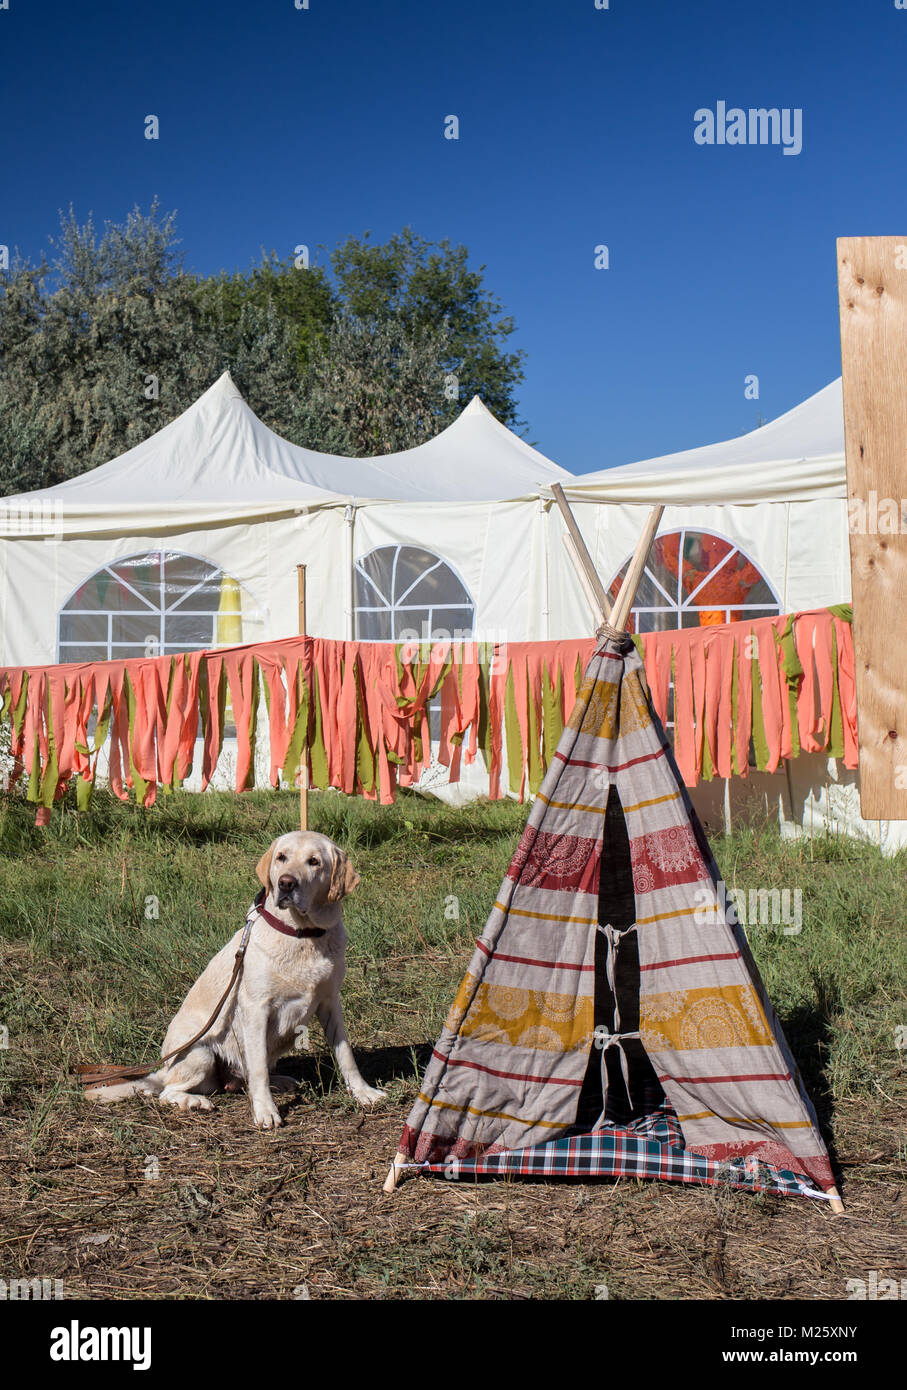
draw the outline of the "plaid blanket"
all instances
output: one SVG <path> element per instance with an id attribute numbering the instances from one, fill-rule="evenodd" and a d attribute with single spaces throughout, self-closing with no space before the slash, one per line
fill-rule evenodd
<path id="1" fill-rule="evenodd" d="M 799 1195 L 821 1199 L 826 1196 L 805 1176 L 781 1169 L 752 1158 L 736 1158 L 719 1161 L 708 1159 L 685 1149 L 680 1126 L 668 1102 L 656 1112 L 623 1126 L 605 1123 L 597 1132 L 563 1138 L 520 1150 L 509 1150 L 471 1159 L 447 1158 L 444 1163 L 422 1164 L 423 1170 L 452 1180 L 473 1176 L 590 1177 L 613 1176 L 657 1179 L 693 1184 L 712 1185 L 784 1195 Z"/>

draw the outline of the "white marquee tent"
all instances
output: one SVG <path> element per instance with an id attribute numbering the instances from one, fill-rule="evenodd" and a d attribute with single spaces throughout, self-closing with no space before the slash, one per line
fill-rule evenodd
<path id="1" fill-rule="evenodd" d="M 0 660 L 9 665 L 99 659 L 289 636 L 296 631 L 296 564 L 308 565 L 308 630 L 319 637 L 378 639 L 446 632 L 489 640 L 536 640 L 589 634 L 591 613 L 562 543 L 563 523 L 551 500 L 550 483 L 561 481 L 605 583 L 613 581 L 631 553 L 651 503 L 667 503 L 659 534 L 676 533 L 675 555 L 701 544 L 735 580 L 755 570 L 758 581 L 733 596 L 673 590 L 655 566 L 640 593 L 640 628 L 725 620 L 735 607 L 762 614 L 845 602 L 850 596 L 841 388 L 838 380 L 768 425 L 727 442 L 584 475 L 570 475 L 499 423 L 476 397 L 440 435 L 416 448 L 378 458 L 358 459 L 327 455 L 289 444 L 257 419 L 226 372 L 194 405 L 153 436 L 108 464 L 53 488 L 5 499 L 0 509 Z M 793 766 L 811 785 L 798 793 L 789 781 L 788 817 L 836 819 L 827 797 L 838 771 L 801 756 Z M 848 826 L 854 827 L 853 776 L 839 790 Z"/>

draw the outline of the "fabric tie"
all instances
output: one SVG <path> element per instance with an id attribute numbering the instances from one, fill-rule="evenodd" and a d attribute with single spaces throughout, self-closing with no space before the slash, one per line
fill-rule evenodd
<path id="1" fill-rule="evenodd" d="M 620 1044 L 627 1039 L 640 1039 L 640 1030 L 621 1032 L 616 980 L 616 965 L 617 953 L 621 939 L 628 933 L 636 930 L 636 923 L 622 930 L 614 928 L 611 923 L 599 924 L 597 929 L 604 935 L 607 945 L 607 953 L 605 965 L 606 978 L 614 1000 L 613 1017 L 613 1032 L 604 1025 L 596 1025 L 594 1032 L 594 1042 L 601 1050 L 601 1073 L 603 1104 L 602 1113 L 593 1127 L 593 1133 L 599 1131 L 605 1123 L 608 1085 L 606 1055 L 611 1046 L 617 1046 L 620 1064 L 629 1102 L 633 1106 L 630 1090 L 629 1067 L 625 1051 Z"/>

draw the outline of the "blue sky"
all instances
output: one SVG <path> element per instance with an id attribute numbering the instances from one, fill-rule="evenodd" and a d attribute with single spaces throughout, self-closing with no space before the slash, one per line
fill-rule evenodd
<path id="1" fill-rule="evenodd" d="M 529 439 L 577 473 L 733 436 L 783 412 L 840 373 L 835 255 L 837 235 L 907 233 L 907 13 L 889 0 L 798 4 L 613 0 L 606 11 L 589 0 L 460 0 L 455 4 L 313 0 L 301 11 L 289 0 L 160 0 L 148 6 L 10 0 L 0 15 L 0 103 L 4 156 L 0 241 L 37 258 L 70 202 L 80 218 L 120 220 L 135 203 L 175 209 L 187 265 L 201 273 L 248 266 L 265 246 L 287 255 L 297 243 L 328 246 L 367 229 L 380 241 L 408 223 L 424 236 L 462 242 L 518 324 L 514 341 L 528 353 L 521 405 Z M 698 146 L 693 139 L 695 110 L 730 105 L 801 109 L 804 149 L 790 157 L 778 146 Z M 144 117 L 159 116 L 161 140 L 144 140 Z M 459 116 L 460 140 L 443 139 L 444 117 Z M 609 246 L 610 269 L 593 268 L 597 244 Z M 748 374 L 759 376 L 759 401 L 743 397 Z"/>

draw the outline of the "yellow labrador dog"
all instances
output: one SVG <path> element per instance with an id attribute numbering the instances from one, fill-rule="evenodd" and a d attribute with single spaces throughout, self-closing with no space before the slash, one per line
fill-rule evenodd
<path id="1" fill-rule="evenodd" d="M 249 914 L 252 924 L 242 972 L 213 1025 L 195 1045 L 144 1079 L 86 1090 L 86 1098 L 110 1102 L 146 1093 L 185 1109 L 213 1109 L 209 1095 L 226 1084 L 232 1090 L 245 1080 L 257 1127 L 268 1129 L 283 1123 L 270 1089 L 294 1089 L 291 1078 L 269 1076 L 269 1068 L 289 1050 L 296 1036 L 314 1015 L 320 1020 L 347 1087 L 361 1103 L 371 1105 L 387 1093 L 368 1086 L 359 1072 L 345 1029 L 339 994 L 345 971 L 345 933 L 340 902 L 360 881 L 343 851 L 324 835 L 294 831 L 276 839 L 258 863 L 257 872 L 263 888 Z M 170 1025 L 160 1051 L 163 1057 L 194 1037 L 210 1017 L 229 982 L 242 935 L 241 929 L 207 965 Z"/>

